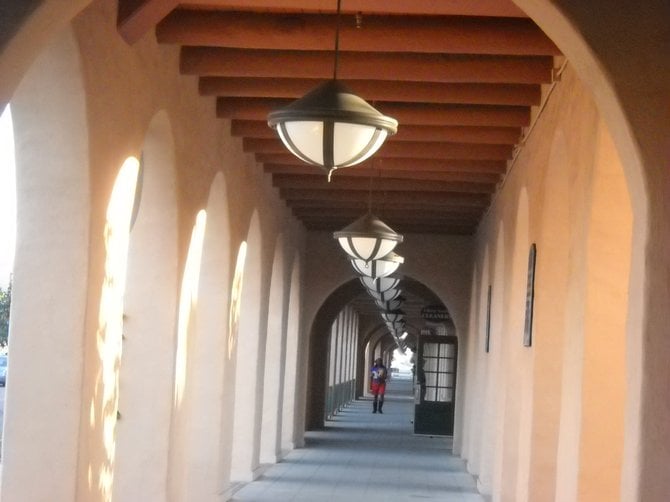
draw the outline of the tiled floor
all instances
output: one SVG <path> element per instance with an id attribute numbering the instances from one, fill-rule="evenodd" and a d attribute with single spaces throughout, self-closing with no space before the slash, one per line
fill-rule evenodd
<path id="1" fill-rule="evenodd" d="M 325 430 L 306 433 L 306 447 L 292 451 L 279 463 L 268 469 L 261 478 L 241 488 L 233 497 L 234 501 L 274 502 L 287 501 L 339 501 L 354 502 L 372 500 L 381 500 L 393 502 L 428 500 L 447 502 L 478 502 L 486 500 L 477 492 L 474 478 L 466 472 L 463 461 L 451 454 L 451 442 L 449 438 L 414 436 L 412 430 L 413 402 L 410 395 L 412 385 L 409 381 L 395 380 L 389 386 L 383 414 L 372 414 L 370 400 L 360 400 L 353 403 L 328 422 Z"/>

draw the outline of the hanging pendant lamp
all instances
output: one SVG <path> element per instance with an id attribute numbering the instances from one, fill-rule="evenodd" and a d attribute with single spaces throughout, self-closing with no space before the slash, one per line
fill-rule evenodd
<path id="1" fill-rule="evenodd" d="M 378 292 L 380 293 L 396 287 L 399 285 L 400 279 L 393 277 L 385 277 L 376 279 L 376 280 L 366 276 L 362 276 L 360 280 L 364 287 L 369 290 Z"/>
<path id="2" fill-rule="evenodd" d="M 361 259 L 354 259 L 350 261 L 355 271 L 361 275 L 375 279 L 388 276 L 395 272 L 400 265 L 404 262 L 404 258 L 392 252 L 385 256 L 369 262 L 367 262 Z"/>
<path id="3" fill-rule="evenodd" d="M 320 85 L 301 98 L 282 109 L 271 112 L 268 116 L 268 125 L 276 130 L 285 147 L 294 155 L 304 162 L 322 167 L 328 172 L 328 180 L 335 169 L 356 165 L 373 155 L 381 147 L 387 136 L 397 133 L 397 120 L 382 114 L 364 100 L 354 94 L 344 85 L 337 81 L 341 0 L 337 1 L 337 25 L 335 41 L 335 57 L 333 79 Z"/>
<path id="4" fill-rule="evenodd" d="M 387 311 L 381 312 L 381 316 L 385 321 L 393 323 L 394 322 L 403 321 L 405 316 L 404 312 L 400 310 L 396 310 L 394 311 Z"/>
<path id="5" fill-rule="evenodd" d="M 388 301 L 375 300 L 376 305 L 383 311 L 389 311 L 396 310 L 400 308 L 404 300 L 401 296 L 396 298 Z"/>
<path id="6" fill-rule="evenodd" d="M 400 298 L 401 290 L 393 288 L 386 291 L 380 293 L 373 291 L 367 290 L 371 297 L 376 301 L 383 302 L 388 302 Z"/>
<path id="7" fill-rule="evenodd" d="M 404 331 L 406 324 L 407 323 L 403 320 L 399 321 L 389 322 L 387 320 L 386 324 L 387 326 L 391 331 L 396 333 Z"/>
<path id="8" fill-rule="evenodd" d="M 387 255 L 395 248 L 397 244 L 403 241 L 403 236 L 397 233 L 370 212 L 368 212 L 340 231 L 334 233 L 333 235 L 338 241 L 343 250 L 352 258 L 361 260 L 365 262 L 380 259 Z"/>

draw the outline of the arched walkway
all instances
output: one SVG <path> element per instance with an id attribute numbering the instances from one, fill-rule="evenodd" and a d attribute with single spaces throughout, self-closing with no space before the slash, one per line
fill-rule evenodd
<path id="1" fill-rule="evenodd" d="M 604 367 L 597 350 L 604 341 L 594 322 L 605 310 L 597 293 L 604 290 L 620 306 L 621 317 L 611 319 L 616 337 L 612 356 L 620 370 L 614 395 L 616 418 L 610 434 L 617 439 L 603 450 L 620 458 L 620 464 L 608 466 L 621 474 L 621 487 L 607 489 L 624 500 L 661 499 L 670 491 L 670 479 L 664 475 L 668 452 L 658 445 L 670 444 L 670 422 L 667 404 L 656 397 L 668 394 L 670 342 L 666 332 L 670 313 L 666 272 L 670 263 L 670 220 L 667 207 L 670 191 L 667 104 L 670 75 L 667 58 L 651 57 L 667 44 L 668 3 L 662 0 L 612 7 L 605 1 L 587 2 L 516 0 L 565 52 L 570 64 L 593 97 L 618 152 L 626 183 L 612 192 L 630 197 L 630 235 L 611 234 L 609 242 L 631 246 L 624 256 L 599 258 L 602 241 L 582 228 L 575 234 L 575 252 L 587 258 L 568 270 L 563 315 L 537 322 L 557 322 L 556 344 L 563 347 L 560 362 L 548 360 L 549 346 L 537 351 L 532 372 L 560 368 L 560 387 L 548 391 L 561 402 L 560 423 L 538 428 L 543 412 L 536 405 L 539 390 L 532 390 L 532 418 L 512 426 L 522 431 L 526 425 L 553 438 L 545 451 L 556 448 L 556 481 L 538 471 L 542 457 L 538 443 L 530 445 L 530 481 L 544 479 L 560 488 L 560 497 L 592 493 L 594 472 L 579 473 L 578 459 L 600 466 L 598 416 L 611 394 L 603 394 L 587 404 L 581 402 L 584 389 L 599 387 L 598 371 Z M 41 49 L 88 1 L 80 0 L 63 7 L 60 1 L 35 2 L 35 16 L 15 25 L 17 31 L 0 52 L 0 101 L 16 98 L 17 130 L 34 132 L 45 148 L 31 150 L 29 141 L 22 145 L 23 166 L 19 165 L 19 216 L 24 224 L 18 245 L 12 331 L 13 378 L 26 383 L 21 393 L 7 395 L 7 447 L 19 453 L 4 464 L 3 497 L 75 499 L 92 487 L 85 471 L 101 445 L 91 430 L 89 404 L 99 369 L 94 358 L 103 248 L 100 230 L 114 172 L 120 164 L 88 166 L 105 155 L 89 155 L 88 148 L 104 143 L 103 127 L 89 140 L 88 120 L 99 115 L 85 108 L 91 101 L 105 111 L 104 100 L 94 100 L 95 90 L 84 91 L 78 59 L 79 49 L 68 31 L 42 54 L 31 71 L 27 70 Z M 492 352 L 482 364 L 487 376 L 483 447 L 472 451 L 513 450 L 516 433 L 506 446 L 495 443 L 505 421 L 517 415 L 504 413 L 504 400 L 497 402 L 494 388 L 510 381 L 501 365 L 507 361 L 500 353 L 506 331 L 505 306 L 517 301 L 501 287 L 508 280 L 518 281 L 515 253 L 504 255 L 506 247 L 491 230 L 492 288 Z M 300 339 L 289 331 L 290 358 L 285 379 L 293 396 L 285 402 L 303 404 L 307 359 Z M 611 225 L 604 199 L 610 183 L 598 179 L 588 222 Z M 179 220 L 190 223 L 201 182 L 195 181 L 180 193 Z M 623 262 L 629 263 L 612 287 L 599 288 L 604 265 Z M 282 444 L 299 443 L 302 423 L 301 417 L 283 422 Z M 288 326 L 299 326 L 301 294 L 311 296 L 312 290 L 292 292 Z M 484 459 L 473 464 L 484 486 L 495 485 L 492 466 Z M 151 44 L 147 42 L 140 50 L 120 48 L 134 64 L 146 55 L 151 62 Z M 525 466 L 518 465 L 514 493 L 525 497 Z M 54 359 L 71 361 L 41 379 Z M 33 472 L 50 472 L 49 480 L 39 484 L 32 482 Z M 217 144 L 202 155 L 219 160 L 214 153 L 230 146 Z M 330 324 L 320 317 L 313 324 L 321 331 Z M 530 221 L 531 238 L 538 236 L 538 223 Z M 38 414 L 47 408 L 51 414 L 46 425 Z M 139 97 L 139 107 L 146 111 L 150 100 Z M 178 143 L 187 143 L 190 137 L 181 131 Z M 514 227 L 506 227 L 508 241 L 513 239 Z M 154 74 L 136 72 L 137 81 Z M 488 223 L 501 228 L 507 218 Z M 296 412 L 285 405 L 284 418 Z M 262 276 L 259 291 L 266 287 L 267 277 Z M 118 151 L 119 158 L 138 152 Z M 576 441 L 587 430 L 584 445 Z M 64 392 L 53 396 L 54 384 Z M 266 326 L 261 307 L 261 330 Z M 33 95 L 24 84 L 40 91 Z M 580 189 L 589 184 L 578 178 Z M 581 367 L 581 355 L 590 366 Z M 46 60 L 60 65 L 43 66 Z M 124 144 L 136 144 L 123 136 Z M 464 328 L 467 317 L 458 319 Z"/>
<path id="2" fill-rule="evenodd" d="M 394 501 L 427 499 L 448 502 L 482 502 L 486 499 L 477 492 L 475 479 L 465 471 L 465 462 L 451 453 L 451 440 L 445 437 L 414 436 L 412 427 L 413 405 L 411 380 L 397 378 L 389 382 L 384 414 L 371 414 L 369 400 L 354 401 L 325 423 L 323 430 L 306 432 L 305 447 L 288 454 L 282 463 L 277 464 L 266 471 L 261 479 L 248 484 L 234 495 L 232 501 L 274 502 L 278 500 L 324 500 L 335 501 L 390 500 Z"/>

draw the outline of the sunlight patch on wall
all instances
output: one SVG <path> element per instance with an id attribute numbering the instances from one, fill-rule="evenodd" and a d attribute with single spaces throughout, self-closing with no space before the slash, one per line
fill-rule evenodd
<path id="1" fill-rule="evenodd" d="M 197 215 L 193 230 L 185 266 L 180 296 L 175 367 L 174 407 L 179 407 L 182 401 L 186 380 L 186 375 L 188 351 L 188 335 L 193 313 L 196 307 L 203 245 L 205 233 L 207 215 L 205 210 L 201 210 Z"/>
<path id="2" fill-rule="evenodd" d="M 107 210 L 104 237 L 106 254 L 105 261 L 105 273 L 101 293 L 98 330 L 96 334 L 97 352 L 101 363 L 89 416 L 91 429 L 100 432 L 103 450 L 99 466 L 89 466 L 89 472 L 97 473 L 97 487 L 103 501 L 111 501 L 114 469 L 115 439 L 118 405 L 119 370 L 122 348 L 123 318 L 123 305 L 126 277 L 130 224 L 135 196 L 139 163 L 135 157 L 129 157 L 122 166 L 116 179 Z M 89 476 L 89 482 L 92 486 L 96 482 Z"/>
<path id="3" fill-rule="evenodd" d="M 242 292 L 244 271 L 247 251 L 247 244 L 244 240 L 240 246 L 237 259 L 234 277 L 231 292 L 231 299 L 229 315 L 228 346 L 228 359 L 231 359 L 235 349 L 239 327 L 239 322 L 241 307 Z"/>

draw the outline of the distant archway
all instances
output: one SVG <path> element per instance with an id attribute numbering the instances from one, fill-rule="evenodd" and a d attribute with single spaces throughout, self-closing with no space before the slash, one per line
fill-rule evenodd
<path id="1" fill-rule="evenodd" d="M 326 373 L 328 348 L 330 341 L 331 326 L 340 313 L 353 299 L 362 295 L 366 296 L 365 291 L 359 280 L 355 278 L 348 281 L 336 288 L 325 300 L 317 312 L 310 330 L 308 363 L 306 421 L 307 430 L 322 429 L 324 424 L 323 413 L 325 404 L 326 388 L 324 382 L 329 381 Z M 432 290 L 420 282 L 408 277 L 403 277 L 403 288 L 424 299 L 427 305 L 445 305 Z M 361 391 L 363 383 L 361 365 L 365 365 L 364 358 L 364 350 L 360 350 L 357 363 L 358 390 Z M 361 336 L 359 347 L 364 348 L 369 340 Z M 373 323 L 383 325 L 381 318 Z M 378 331 L 371 330 L 368 335 Z M 453 330 L 453 321 L 451 324 Z"/>

